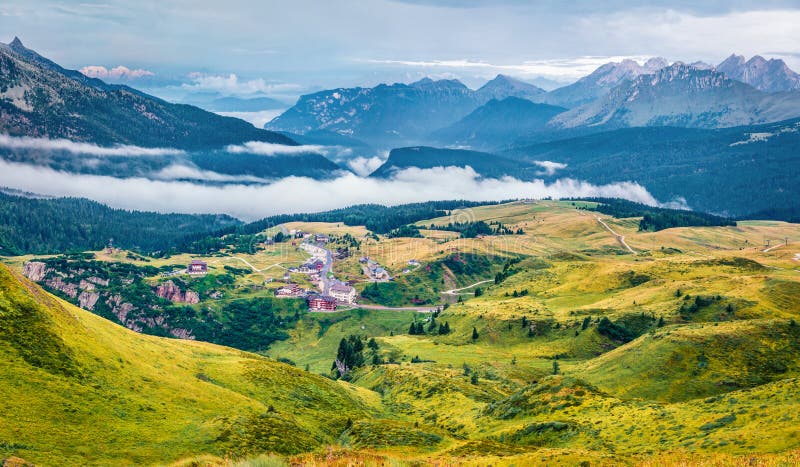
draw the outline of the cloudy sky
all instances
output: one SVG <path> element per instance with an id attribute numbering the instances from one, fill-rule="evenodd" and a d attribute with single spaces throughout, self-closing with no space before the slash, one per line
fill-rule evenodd
<path id="1" fill-rule="evenodd" d="M 657 55 L 672 60 L 718 62 L 733 53 L 784 58 L 795 70 L 800 68 L 800 0 L 722 1 L 574 1 L 472 0 L 294 0 L 290 1 L 198 0 L 75 0 L 3 0 L 0 4 L 0 26 L 6 42 L 18 35 L 26 45 L 64 65 L 108 80 L 128 82 L 175 100 L 183 94 L 211 91 L 229 95 L 268 95 L 290 101 L 299 94 L 323 88 L 415 80 L 423 76 L 458 77 L 472 87 L 500 72 L 543 84 L 573 81 L 606 61 L 629 57 L 640 59 Z"/>

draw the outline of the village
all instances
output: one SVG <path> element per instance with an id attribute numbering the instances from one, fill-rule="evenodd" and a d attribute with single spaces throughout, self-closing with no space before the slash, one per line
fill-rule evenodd
<path id="1" fill-rule="evenodd" d="M 298 267 L 289 267 L 282 279 L 288 283 L 276 289 L 275 298 L 305 298 L 309 311 L 316 312 L 329 312 L 334 311 L 339 307 L 351 307 L 357 304 L 358 294 L 352 283 L 347 283 L 337 279 L 334 275 L 332 269 L 335 254 L 326 247 L 329 241 L 328 235 L 322 234 L 312 234 L 300 231 L 289 231 L 295 239 L 303 239 L 299 247 L 310 255 L 309 259 Z M 317 290 L 302 289 L 300 285 L 291 281 L 291 273 L 304 274 Z M 390 277 L 384 271 L 382 277 Z"/>

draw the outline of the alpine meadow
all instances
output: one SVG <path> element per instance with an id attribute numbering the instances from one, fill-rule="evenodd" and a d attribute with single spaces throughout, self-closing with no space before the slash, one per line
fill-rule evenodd
<path id="1" fill-rule="evenodd" d="M 800 73 L 800 4 L 793 0 L 689 3 L 669 0 L 565 3 L 509 0 L 230 1 L 5 0 L 0 9 L 0 191 L 0 467 L 71 466 L 261 467 L 266 466 L 800 466 Z"/>

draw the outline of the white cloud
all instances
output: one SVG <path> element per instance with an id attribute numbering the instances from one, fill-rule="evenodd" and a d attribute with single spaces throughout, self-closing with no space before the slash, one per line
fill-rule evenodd
<path id="1" fill-rule="evenodd" d="M 557 162 L 549 161 L 533 161 L 533 163 L 543 168 L 545 170 L 538 175 L 546 175 L 550 176 L 554 175 L 556 171 L 566 168 L 567 164 Z"/>
<path id="2" fill-rule="evenodd" d="M 640 185 L 631 182 L 597 185 L 565 178 L 548 184 L 540 180 L 525 182 L 508 177 L 501 179 L 483 179 L 471 168 L 442 167 L 431 169 L 408 169 L 397 173 L 394 179 L 388 180 L 364 178 L 348 173 L 332 180 L 318 181 L 300 177 L 288 177 L 267 185 L 230 185 L 212 186 L 180 181 L 150 180 L 142 178 L 121 179 L 105 176 L 71 174 L 24 164 L 0 161 L 0 186 L 47 195 L 86 197 L 120 208 L 154 210 L 162 212 L 205 213 L 225 213 L 247 220 L 253 220 L 273 214 L 318 211 L 364 203 L 398 204 L 442 199 L 499 200 L 515 198 L 574 197 L 619 197 L 654 205 L 658 202 Z"/>
<path id="3" fill-rule="evenodd" d="M 289 83 L 269 83 L 265 80 L 261 78 L 249 80 L 241 80 L 237 75 L 232 73 L 227 75 L 211 75 L 199 72 L 192 72 L 188 76 L 192 82 L 182 84 L 181 88 L 187 91 L 198 92 L 216 92 L 228 96 L 249 96 L 263 94 L 273 95 L 276 94 L 296 94 L 302 87 L 298 85 Z"/>
<path id="4" fill-rule="evenodd" d="M 108 147 L 104 147 L 89 143 L 74 142 L 66 139 L 55 139 L 24 137 L 14 137 L 0 134 L 0 147 L 11 149 L 52 151 L 64 151 L 76 154 L 103 156 L 153 156 L 176 155 L 185 154 L 181 150 L 170 148 L 147 148 L 129 145 L 119 145 Z"/>
<path id="5" fill-rule="evenodd" d="M 327 154 L 326 146 L 316 145 L 303 145 L 293 146 L 255 141 L 251 141 L 238 145 L 229 145 L 224 149 L 228 152 L 238 154 L 243 153 L 269 156 L 280 155 L 295 155 L 312 153 L 323 154 Z"/>
<path id="6" fill-rule="evenodd" d="M 153 72 L 143 69 L 131 69 L 122 65 L 109 69 L 103 66 L 91 65 L 80 69 L 81 73 L 89 77 L 94 78 L 116 80 L 133 80 L 145 77 L 156 76 Z"/>
<path id="7" fill-rule="evenodd" d="M 358 175 L 363 177 L 367 176 L 373 172 L 385 162 L 385 159 L 377 156 L 371 157 L 358 157 L 350 160 L 345 164 Z"/>
<path id="8" fill-rule="evenodd" d="M 157 180 L 195 180 L 228 183 L 232 182 L 237 183 L 267 183 L 271 180 L 248 175 L 234 175 L 222 174 L 214 171 L 202 170 L 196 167 L 176 163 L 168 166 L 152 174 L 151 177 Z"/>

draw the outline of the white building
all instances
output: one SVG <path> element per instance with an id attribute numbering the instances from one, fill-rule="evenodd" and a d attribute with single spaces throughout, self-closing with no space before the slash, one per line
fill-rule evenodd
<path id="1" fill-rule="evenodd" d="M 329 291 L 329 295 L 333 297 L 337 300 L 337 303 L 342 303 L 351 304 L 355 303 L 357 295 L 355 288 L 345 284 L 337 282 L 330 286 Z"/>

